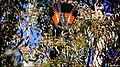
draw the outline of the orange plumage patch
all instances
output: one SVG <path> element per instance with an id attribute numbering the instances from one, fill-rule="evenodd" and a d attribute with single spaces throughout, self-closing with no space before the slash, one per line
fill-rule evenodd
<path id="1" fill-rule="evenodd" d="M 69 24 L 73 24 L 72 23 L 74 20 L 76 18 L 69 13 L 65 13 L 65 15 L 67 19 Z"/>
<path id="2" fill-rule="evenodd" d="M 57 14 L 56 12 L 52 18 L 53 21 L 55 25 L 57 25 L 59 21 L 60 17 L 60 15 L 57 11 Z"/>

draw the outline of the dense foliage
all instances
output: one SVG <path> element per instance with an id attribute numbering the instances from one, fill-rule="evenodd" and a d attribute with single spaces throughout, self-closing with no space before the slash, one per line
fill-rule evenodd
<path id="1" fill-rule="evenodd" d="M 0 64 L 3 66 L 21 66 L 26 64 L 31 62 L 31 66 L 35 66 L 52 67 L 59 67 L 63 66 L 68 67 L 68 66 L 72 67 L 89 66 L 116 66 L 120 65 L 120 47 L 119 49 L 120 41 L 120 25 L 119 12 L 120 6 L 115 12 L 115 17 L 106 16 L 103 14 L 98 13 L 100 12 L 96 12 L 90 8 L 85 4 L 78 7 L 78 15 L 73 23 L 68 30 L 66 30 L 62 29 L 61 36 L 62 37 L 57 37 L 53 36 L 55 28 L 54 24 L 49 16 L 49 7 L 54 1 L 49 0 L 45 2 L 37 1 L 33 1 L 11 0 L 5 1 L 0 1 L 0 52 L 0 59 L 2 60 Z M 50 58 L 50 52 L 57 46 L 60 50 L 58 54 L 57 54 L 55 58 Z"/>

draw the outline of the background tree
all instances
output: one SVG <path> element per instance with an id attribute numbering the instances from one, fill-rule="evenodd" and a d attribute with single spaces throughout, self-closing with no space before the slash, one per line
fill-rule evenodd
<path id="1" fill-rule="evenodd" d="M 69 31 L 66 31 L 62 30 L 61 34 L 61 38 L 56 38 L 58 37 L 53 36 L 54 27 L 54 23 L 52 21 L 49 16 L 49 12 L 50 8 L 48 7 L 55 1 L 48 0 L 41 2 L 43 1 L 17 1 L 11 0 L 13 1 L 0 1 L 0 29 L 0 38 L 1 54 L 0 52 L 1 65 L 6 66 L 17 66 L 22 64 L 23 65 L 29 65 L 30 62 L 32 67 L 33 66 L 39 66 L 37 65 L 44 66 L 71 66 L 75 67 L 80 66 L 113 66 L 117 65 L 116 66 L 120 65 L 120 51 L 119 47 L 120 43 L 120 34 L 119 36 L 120 30 L 120 23 L 118 19 L 116 22 L 116 18 L 110 18 L 103 15 L 103 17 L 99 16 L 97 18 L 95 12 L 90 9 L 85 8 L 89 6 L 90 5 L 82 5 L 79 3 L 78 9 L 78 14 L 76 19 L 72 25 L 71 27 L 70 25 Z M 58 53 L 54 59 L 50 59 L 50 52 L 56 50 L 56 46 L 60 51 L 57 50 Z M 117 14 L 117 13 L 118 12 L 114 13 Z M 41 37 L 42 34 L 42 39 Z"/>

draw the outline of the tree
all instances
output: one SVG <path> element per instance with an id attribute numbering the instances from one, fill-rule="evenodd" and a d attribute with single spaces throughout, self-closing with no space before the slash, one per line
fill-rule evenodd
<path id="1" fill-rule="evenodd" d="M 116 18 L 110 18 L 103 15 L 103 17 L 96 17 L 96 14 L 91 9 L 87 9 L 83 6 L 82 5 L 78 7 L 78 13 L 76 19 L 67 31 L 63 29 L 61 33 L 61 37 L 60 38 L 53 36 L 55 27 L 53 22 L 50 18 L 49 16 L 49 12 L 50 8 L 48 6 L 52 3 L 51 1 L 47 2 L 35 1 L 16 1 L 12 0 L 14 1 L 0 1 L 1 6 L 0 11 L 1 9 L 0 15 L 1 19 L 0 20 L 0 34 L 1 52 L 1 65 L 6 66 L 17 66 L 23 64 L 25 65 L 27 63 L 32 63 L 33 66 L 54 66 L 71 66 L 75 67 L 82 66 L 116 66 L 120 65 L 119 55 L 120 51 L 119 47 L 118 47 L 120 43 L 120 34 L 119 36 L 120 30 L 120 26 L 119 21 L 116 21 Z M 56 57 L 54 58 L 50 58 L 50 52 L 52 51 L 56 51 L 56 53 L 52 53 L 56 55 Z"/>

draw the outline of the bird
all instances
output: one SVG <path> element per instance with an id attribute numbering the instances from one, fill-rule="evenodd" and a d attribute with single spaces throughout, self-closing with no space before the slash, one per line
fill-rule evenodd
<path id="1" fill-rule="evenodd" d="M 60 37 L 61 35 L 62 30 L 68 30 L 70 26 L 71 25 L 72 25 L 74 21 L 77 16 L 78 10 L 76 9 L 77 5 L 74 5 L 66 3 L 57 2 L 57 3 L 52 4 L 49 9 L 49 15 L 52 20 L 54 24 L 53 25 L 53 36 Z"/>

